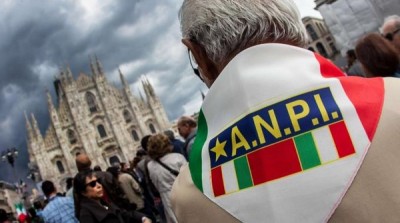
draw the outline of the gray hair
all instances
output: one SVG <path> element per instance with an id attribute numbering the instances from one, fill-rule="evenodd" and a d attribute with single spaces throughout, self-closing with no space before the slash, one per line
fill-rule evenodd
<path id="1" fill-rule="evenodd" d="M 181 23 L 181 31 L 184 38 L 190 39 L 204 47 L 208 57 L 216 63 L 221 63 L 229 57 L 243 50 L 248 47 L 261 43 L 268 39 L 274 42 L 287 42 L 302 47 L 306 45 L 307 41 L 307 37 L 304 26 L 302 23 L 299 12 L 295 4 L 292 0 L 191 0 L 185 0 L 180 10 L 179 15 Z"/>
<path id="2" fill-rule="evenodd" d="M 398 30 L 400 27 L 400 16 L 396 15 L 392 15 L 387 17 L 386 17 L 384 21 L 383 25 L 380 29 L 381 31 L 383 30 L 383 26 L 385 26 L 386 23 L 390 22 L 395 21 L 395 26 Z"/>

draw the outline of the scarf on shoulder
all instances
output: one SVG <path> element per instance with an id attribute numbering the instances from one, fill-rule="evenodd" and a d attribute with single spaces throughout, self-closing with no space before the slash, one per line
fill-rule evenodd
<path id="1" fill-rule="evenodd" d="M 211 200 L 242 222 L 319 222 L 328 221 L 351 184 L 371 144 L 380 116 L 383 104 L 384 93 L 383 78 L 375 78 L 347 77 L 329 61 L 319 55 L 303 49 L 283 44 L 263 44 L 248 49 L 240 53 L 229 63 L 212 86 L 204 101 L 199 115 L 197 136 L 190 157 L 189 165 L 194 185 Z"/>

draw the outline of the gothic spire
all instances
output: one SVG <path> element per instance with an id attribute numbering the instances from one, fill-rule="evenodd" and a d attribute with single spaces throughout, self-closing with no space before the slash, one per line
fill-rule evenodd
<path id="1" fill-rule="evenodd" d="M 97 72 L 93 63 L 93 60 L 91 56 L 89 56 L 90 63 L 90 67 L 92 72 L 92 76 L 96 76 L 97 74 Z"/>
<path id="2" fill-rule="evenodd" d="M 24 111 L 24 114 L 26 122 L 26 128 L 28 132 L 28 138 L 31 139 L 32 137 L 33 132 L 32 131 L 32 126 L 30 122 L 30 121 L 27 116 L 26 111 Z"/>
<path id="3" fill-rule="evenodd" d="M 124 87 L 128 87 L 127 81 L 126 80 L 119 67 L 118 69 L 121 81 Z"/>
<path id="4" fill-rule="evenodd" d="M 104 74 L 103 71 L 102 65 L 98 58 L 97 59 L 97 55 L 95 55 L 96 64 L 97 70 L 99 74 L 100 75 Z"/>
<path id="5" fill-rule="evenodd" d="M 49 111 L 52 111 L 54 109 L 54 105 L 53 104 L 51 95 L 48 89 L 46 89 L 47 100 L 49 109 Z"/>
<path id="6" fill-rule="evenodd" d="M 66 70 L 67 74 L 67 77 L 70 82 L 72 82 L 74 80 L 73 77 L 70 67 L 69 63 L 67 66 L 67 72 Z"/>
<path id="7" fill-rule="evenodd" d="M 33 131 L 36 137 L 41 137 L 41 135 L 40 131 L 38 127 L 38 124 L 35 117 L 33 113 L 31 113 L 31 117 L 33 125 Z"/>

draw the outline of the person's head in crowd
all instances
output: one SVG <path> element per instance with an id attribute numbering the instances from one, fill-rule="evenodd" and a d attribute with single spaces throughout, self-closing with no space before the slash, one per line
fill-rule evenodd
<path id="1" fill-rule="evenodd" d="M 174 132 L 171 130 L 165 130 L 164 133 L 170 140 L 172 142 L 175 138 Z"/>
<path id="2" fill-rule="evenodd" d="M 114 178 L 118 178 L 118 176 L 120 172 L 120 167 L 118 166 L 110 166 L 112 167 L 108 167 L 106 171 L 110 173 L 111 173 L 111 174 Z"/>
<path id="3" fill-rule="evenodd" d="M 47 180 L 43 182 L 41 186 L 43 192 L 46 197 L 49 198 L 52 196 L 57 194 L 56 188 L 55 187 L 53 183 L 53 182 Z"/>
<path id="4" fill-rule="evenodd" d="M 399 57 L 397 52 L 393 45 L 380 35 L 376 33 L 371 33 L 361 38 L 358 42 L 356 46 L 356 52 L 358 59 L 362 65 L 363 68 L 368 77 L 374 77 L 379 76 L 386 77 L 393 76 L 397 70 L 399 66 Z"/>
<path id="5" fill-rule="evenodd" d="M 152 135 L 147 135 L 142 138 L 140 143 L 143 150 L 147 151 L 147 145 L 148 141 L 151 136 Z"/>
<path id="6" fill-rule="evenodd" d="M 306 46 L 307 42 L 307 35 L 298 10 L 293 0 L 244 0 L 227 3 L 225 0 L 184 0 L 179 14 L 180 18 L 182 36 L 183 36 L 182 42 L 186 45 L 198 67 L 199 75 L 208 87 L 210 87 L 224 68 L 237 54 L 246 49 L 253 46 L 264 43 L 279 43 L 302 47 Z"/>
<path id="7" fill-rule="evenodd" d="M 32 207 L 28 209 L 28 213 L 30 218 L 33 219 L 37 217 L 37 213 L 35 209 L 35 208 Z"/>
<path id="8" fill-rule="evenodd" d="M 92 168 L 91 167 L 91 161 L 87 155 L 82 153 L 76 156 L 76 164 L 78 171 L 78 172 Z"/>
<path id="9" fill-rule="evenodd" d="M 397 48 L 398 52 L 400 52 L 400 16 L 396 15 L 392 15 L 392 16 L 387 17 L 384 22 L 382 27 L 381 28 L 381 32 L 383 36 L 387 39 Z"/>
<path id="10" fill-rule="evenodd" d="M 80 203 L 82 199 L 82 198 L 86 198 L 95 200 L 100 201 L 103 195 L 103 188 L 101 184 L 95 175 L 94 172 L 89 169 L 80 172 L 75 176 L 74 181 L 74 191 L 75 211 L 75 215 L 78 219 L 80 216 L 80 211 L 81 207 Z"/>
<path id="11" fill-rule="evenodd" d="M 42 210 L 44 208 L 42 202 L 40 200 L 36 200 L 35 202 L 34 200 L 33 207 L 37 210 Z"/>
<path id="12" fill-rule="evenodd" d="M 130 166 L 129 167 L 129 163 L 121 162 L 120 165 L 120 171 L 123 172 L 127 172 L 128 171 Z"/>
<path id="13" fill-rule="evenodd" d="M 95 165 L 97 166 L 94 166 L 93 171 L 97 172 L 101 172 L 102 170 L 100 166 L 99 165 Z"/>
<path id="14" fill-rule="evenodd" d="M 136 156 L 132 161 L 131 163 L 131 167 L 132 169 L 137 167 L 138 164 L 141 160 L 141 158 Z"/>
<path id="15" fill-rule="evenodd" d="M 193 130 L 197 127 L 197 125 L 196 121 L 192 118 L 188 116 L 183 116 L 179 118 L 177 125 L 179 133 L 184 139 L 188 138 L 188 137 Z"/>
<path id="16" fill-rule="evenodd" d="M 354 49 L 351 49 L 346 52 L 347 65 L 350 66 L 357 60 L 357 57 Z"/>
<path id="17" fill-rule="evenodd" d="M 144 149 L 139 149 L 136 154 L 136 158 L 137 157 L 141 159 L 143 156 L 147 155 L 147 153 Z"/>
<path id="18" fill-rule="evenodd" d="M 148 154 L 150 157 L 151 158 L 155 160 L 158 159 L 171 152 L 173 148 L 173 146 L 170 141 L 168 137 L 164 134 L 156 134 L 152 136 L 151 136 L 148 143 Z"/>
<path id="19" fill-rule="evenodd" d="M 66 183 L 66 188 L 67 192 L 71 187 L 72 189 L 73 183 L 73 179 L 74 178 L 71 177 L 67 178 Z"/>
<path id="20" fill-rule="evenodd" d="M 7 213 L 4 209 L 0 209 L 0 223 L 6 223 L 6 222 L 8 223 L 9 221 Z"/>

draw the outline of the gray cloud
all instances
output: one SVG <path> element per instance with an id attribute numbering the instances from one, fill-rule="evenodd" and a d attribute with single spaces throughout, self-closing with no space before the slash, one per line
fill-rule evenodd
<path id="1" fill-rule="evenodd" d="M 55 96 L 52 82 L 60 67 L 69 64 L 75 77 L 81 72 L 90 73 L 88 56 L 96 54 L 101 61 L 110 81 L 120 85 L 117 70 L 119 65 L 136 95 L 140 76 L 147 75 L 164 105 L 171 120 L 175 119 L 184 113 L 191 113 L 199 109 L 197 105 L 201 99 L 200 90 L 206 91 L 206 87 L 195 76 L 188 64 L 187 52 L 180 42 L 179 22 L 177 16 L 181 1 L 167 0 L 129 0 L 117 1 L 109 0 L 99 1 L 95 0 L 75 1 L 62 0 L 58 1 L 44 1 L 40 3 L 24 0 L 0 1 L 0 105 L 0 126 L 2 130 L 0 137 L 0 151 L 15 146 L 20 150 L 20 156 L 17 160 L 16 169 L 20 178 L 25 178 L 27 165 L 26 137 L 24 111 L 35 114 L 43 134 L 49 123 L 45 93 L 46 88 Z M 7 163 L 1 163 L 0 179 L 13 181 L 12 172 Z"/>

